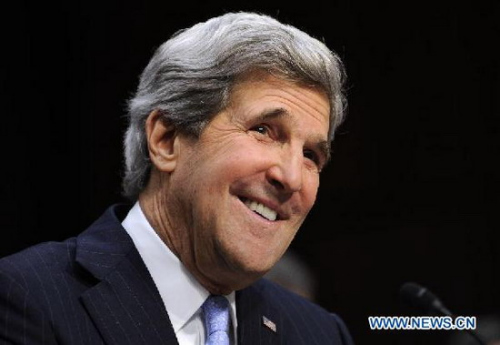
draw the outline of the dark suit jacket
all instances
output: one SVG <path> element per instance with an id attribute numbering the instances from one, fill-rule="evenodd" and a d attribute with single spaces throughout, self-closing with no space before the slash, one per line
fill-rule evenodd
<path id="1" fill-rule="evenodd" d="M 175 335 L 163 303 L 151 277 L 132 241 L 120 224 L 128 209 L 122 206 L 113 206 L 81 235 L 61 243 L 45 243 L 0 260 L 0 344 L 149 344 L 178 344 Z M 343 323 L 338 317 L 268 281 L 261 280 L 236 294 L 238 326 L 238 341 L 240 345 L 273 344 L 353 344 Z M 276 325 L 276 333 L 264 324 L 263 315 Z"/>

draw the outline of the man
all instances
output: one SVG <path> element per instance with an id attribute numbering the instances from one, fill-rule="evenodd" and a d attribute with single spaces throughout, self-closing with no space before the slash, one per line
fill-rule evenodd
<path id="1" fill-rule="evenodd" d="M 0 264 L 0 340 L 10 344 L 351 344 L 350 336 L 338 317 L 268 281 L 259 280 L 284 253 L 315 201 L 320 171 L 329 159 L 329 145 L 335 129 L 342 119 L 343 101 L 341 90 L 342 69 L 339 59 L 320 42 L 300 31 L 266 16 L 245 13 L 223 15 L 180 32 L 159 47 L 142 75 L 137 92 L 129 104 L 129 126 L 125 138 L 126 170 L 124 180 L 124 192 L 136 204 L 114 206 L 78 237 L 59 243 L 42 244 L 2 260 Z"/>

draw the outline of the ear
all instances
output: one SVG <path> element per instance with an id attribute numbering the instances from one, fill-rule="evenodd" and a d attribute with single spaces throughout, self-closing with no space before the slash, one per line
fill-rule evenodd
<path id="1" fill-rule="evenodd" d="M 158 110 L 154 110 L 149 115 L 146 121 L 146 133 L 150 158 L 154 166 L 160 171 L 170 173 L 175 169 L 180 151 L 179 135 L 174 125 L 168 123 L 162 119 L 161 112 Z"/>

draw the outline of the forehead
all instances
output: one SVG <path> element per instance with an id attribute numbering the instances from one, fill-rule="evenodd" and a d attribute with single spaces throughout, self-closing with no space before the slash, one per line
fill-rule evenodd
<path id="1" fill-rule="evenodd" d="M 326 127 L 327 133 L 330 125 L 330 107 L 328 98 L 325 92 L 318 88 L 289 81 L 267 74 L 259 73 L 243 80 L 239 82 L 233 87 L 230 98 L 229 107 L 240 110 L 235 114 L 253 114 L 280 110 L 296 120 L 306 119 L 311 121 L 322 127 Z"/>

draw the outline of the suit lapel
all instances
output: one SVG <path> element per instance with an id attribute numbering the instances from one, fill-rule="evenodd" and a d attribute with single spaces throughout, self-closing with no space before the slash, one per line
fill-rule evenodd
<path id="1" fill-rule="evenodd" d="M 77 254 L 77 262 L 97 279 L 98 283 L 81 295 L 81 300 L 90 316 L 107 344 L 178 344 L 170 321 L 162 300 L 139 254 L 115 214 L 118 210 L 114 209 L 108 211 L 84 233 L 78 237 Z"/>
<path id="2" fill-rule="evenodd" d="M 256 345 L 279 344 L 283 344 L 284 326 L 282 318 L 277 310 L 266 302 L 262 297 L 258 290 L 253 285 L 236 293 L 238 328 L 238 345 Z"/>

